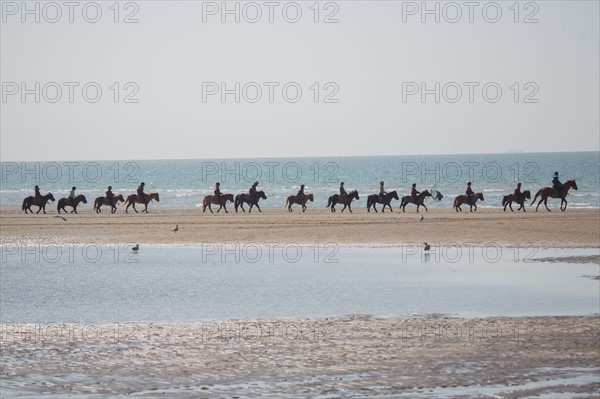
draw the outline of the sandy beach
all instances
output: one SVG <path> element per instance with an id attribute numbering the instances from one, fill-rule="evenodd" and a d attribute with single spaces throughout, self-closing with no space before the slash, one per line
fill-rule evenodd
<path id="1" fill-rule="evenodd" d="M 0 238 L 5 242 L 29 239 L 57 244 L 88 243 L 192 244 L 205 243 L 296 243 L 300 244 L 333 243 L 340 245 L 395 245 L 426 242 L 440 244 L 453 243 L 515 245 L 530 244 L 543 247 L 598 247 L 600 240 L 600 209 L 569 209 L 565 212 L 553 211 L 504 212 L 500 209 L 479 208 L 478 212 L 465 211 L 458 213 L 450 209 L 433 209 L 428 212 L 416 213 L 414 207 L 405 213 L 395 209 L 393 213 L 369 213 L 364 209 L 357 209 L 352 213 L 331 212 L 327 209 L 311 207 L 303 214 L 297 208 L 291 213 L 284 209 L 264 208 L 262 213 L 237 213 L 233 210 L 213 214 L 196 209 L 180 209 L 151 206 L 148 214 L 124 213 L 121 208 L 114 215 L 106 211 L 100 214 L 92 213 L 90 205 L 80 209 L 79 214 L 63 214 L 65 221 L 52 210 L 45 214 L 25 214 L 17 207 L 0 207 Z M 179 223 L 179 232 L 171 231 Z M 424 222 L 419 222 L 420 215 L 424 215 Z"/>
<path id="2" fill-rule="evenodd" d="M 340 397 L 481 397 L 512 398 L 548 394 L 552 397 L 573 397 L 578 393 L 596 397 L 600 389 L 598 374 L 600 319 L 596 317 L 551 317 L 460 319 L 430 316 L 404 320 L 376 320 L 363 315 L 310 320 L 233 320 L 215 323 L 164 324 L 108 324 L 92 325 L 58 324 L 51 325 L 2 325 L 2 373 L 3 395 L 29 397 L 40 395 L 71 395 L 79 397 L 112 397 L 120 395 L 151 397 L 271 397 L 282 396 L 335 398 Z"/>

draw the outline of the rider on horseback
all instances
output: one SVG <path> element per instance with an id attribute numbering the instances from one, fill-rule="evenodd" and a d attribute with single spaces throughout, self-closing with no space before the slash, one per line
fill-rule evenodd
<path id="1" fill-rule="evenodd" d="M 147 205 L 147 202 L 146 195 L 144 192 L 145 183 L 143 182 L 141 182 L 137 189 L 137 194 L 141 201 L 146 205 Z"/>
<path id="2" fill-rule="evenodd" d="M 112 186 L 108 186 L 108 189 L 105 194 L 106 194 L 106 200 L 108 203 L 108 205 L 112 207 L 113 205 L 114 195 L 112 191 Z"/>
<path id="3" fill-rule="evenodd" d="M 38 203 L 42 201 L 40 190 L 38 185 L 37 184 L 34 188 L 35 192 L 34 197 L 35 202 Z"/>
<path id="4" fill-rule="evenodd" d="M 304 199 L 305 195 L 304 191 L 305 185 L 303 184 L 301 184 L 300 189 L 298 192 L 296 196 L 298 200 L 298 201 L 302 202 Z"/>
<path id="5" fill-rule="evenodd" d="M 472 198 L 474 195 L 474 193 L 471 187 L 472 182 L 471 184 L 470 180 L 467 184 L 466 194 L 467 198 L 467 203 L 470 205 L 472 205 Z"/>
<path id="6" fill-rule="evenodd" d="M 411 195 L 414 202 L 416 203 L 417 198 L 420 193 L 416 188 L 416 183 L 413 183 L 412 186 Z"/>
<path id="7" fill-rule="evenodd" d="M 520 181 L 517 185 L 517 186 L 514 191 L 515 202 L 516 201 L 519 205 L 521 202 L 522 194 L 521 190 L 521 186 L 522 184 Z"/>
<path id="8" fill-rule="evenodd" d="M 74 206 L 74 201 L 76 196 L 75 193 L 76 188 L 77 187 L 73 186 L 70 192 L 68 197 L 68 201 L 71 206 Z"/>
<path id="9" fill-rule="evenodd" d="M 340 184 L 339 193 L 340 191 L 339 198 L 339 202 L 343 202 L 345 201 L 347 197 L 347 193 L 344 187 L 344 182 L 341 182 Z"/>
<path id="10" fill-rule="evenodd" d="M 223 195 L 220 190 L 220 182 L 216 182 L 214 191 L 213 192 L 219 204 L 221 202 Z"/>
<path id="11" fill-rule="evenodd" d="M 258 198 L 257 187 L 259 183 L 256 180 L 249 190 L 249 194 L 252 199 L 252 200 L 257 201 Z"/>
<path id="12" fill-rule="evenodd" d="M 381 181 L 380 184 L 379 198 L 380 202 L 384 203 L 384 199 L 387 194 L 385 191 L 384 186 L 384 181 Z"/>
<path id="13" fill-rule="evenodd" d="M 559 173 L 557 172 L 555 172 L 553 177 L 552 179 L 552 183 L 554 191 L 559 195 L 561 195 L 563 186 L 559 179 Z"/>

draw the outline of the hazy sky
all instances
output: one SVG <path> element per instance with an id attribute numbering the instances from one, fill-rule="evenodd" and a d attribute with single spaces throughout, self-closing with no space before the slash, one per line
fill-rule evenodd
<path id="1" fill-rule="evenodd" d="M 79 2 L 71 9 L 63 3 L 27 2 L 28 14 L 20 2 L 2 2 L 1 49 L 1 160 L 63 160 L 374 155 L 538 151 L 600 150 L 599 95 L 599 2 L 546 1 L 526 2 L 476 2 L 472 9 L 463 2 L 427 2 L 431 14 L 423 13 L 422 2 L 376 1 L 298 2 L 226 2 L 231 14 L 223 13 L 222 2 L 120 2 L 118 12 L 111 2 Z M 239 22 L 235 21 L 235 7 L 239 10 Z"/>

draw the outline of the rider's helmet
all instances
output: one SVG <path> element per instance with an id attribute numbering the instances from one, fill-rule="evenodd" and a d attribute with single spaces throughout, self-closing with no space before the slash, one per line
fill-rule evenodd
<path id="1" fill-rule="evenodd" d="M 258 181 L 255 181 L 253 185 L 254 186 L 258 186 L 259 185 Z"/>
<path id="2" fill-rule="evenodd" d="M 36 184 L 35 189 L 39 189 L 39 186 L 37 185 Z"/>
<path id="3" fill-rule="evenodd" d="M 523 184 L 521 182 L 518 182 L 517 186 L 519 187 Z"/>
<path id="4" fill-rule="evenodd" d="M 108 190 L 112 190 L 112 186 L 108 186 Z"/>
<path id="5" fill-rule="evenodd" d="M 380 181 L 380 185 L 384 185 L 384 181 Z"/>
<path id="6" fill-rule="evenodd" d="M 145 186 L 145 183 L 143 182 L 139 185 L 144 186 Z"/>
<path id="7" fill-rule="evenodd" d="M 416 187 L 416 183 L 413 183 L 412 186 L 413 188 Z"/>
<path id="8" fill-rule="evenodd" d="M 556 172 L 555 171 L 554 176 L 558 176 L 559 174 L 560 173 Z"/>
<path id="9" fill-rule="evenodd" d="M 220 186 L 220 182 L 218 182 L 217 181 L 216 186 Z"/>
<path id="10" fill-rule="evenodd" d="M 72 190 L 76 190 L 76 187 L 74 186 L 73 185 Z"/>
<path id="11" fill-rule="evenodd" d="M 472 183 L 470 181 L 466 184 L 469 186 L 471 186 Z"/>
<path id="12" fill-rule="evenodd" d="M 301 184 L 301 189 L 304 189 L 305 187 L 305 185 L 303 184 Z"/>
<path id="13" fill-rule="evenodd" d="M 342 181 L 340 185 L 343 186 L 344 185 L 344 181 L 343 183 Z"/>

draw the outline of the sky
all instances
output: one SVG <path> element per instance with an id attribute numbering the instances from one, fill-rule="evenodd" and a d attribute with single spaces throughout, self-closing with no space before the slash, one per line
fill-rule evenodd
<path id="1" fill-rule="evenodd" d="M 72 7 L 60 2 L 3 2 L 0 35 L 0 76 L 2 83 L 0 110 L 0 154 L 2 161 L 25 161 L 131 159 L 183 159 L 206 158 L 488 153 L 510 152 L 600 151 L 599 2 L 593 1 L 474 2 L 472 7 L 462 2 L 345 1 L 252 2 L 150 1 L 121 2 L 74 2 Z"/>

